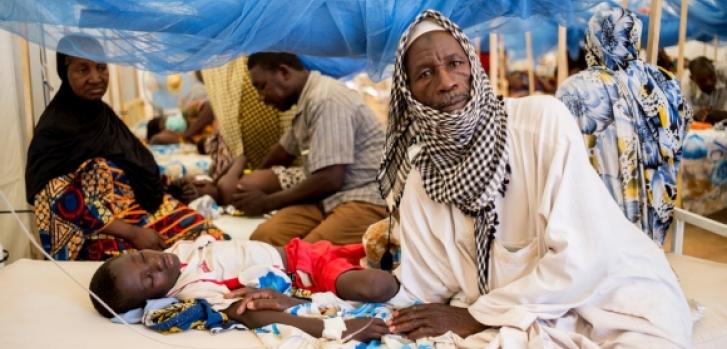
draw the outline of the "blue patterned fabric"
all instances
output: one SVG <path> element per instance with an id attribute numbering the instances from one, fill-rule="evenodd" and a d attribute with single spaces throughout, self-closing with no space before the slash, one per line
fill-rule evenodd
<path id="1" fill-rule="evenodd" d="M 587 57 L 589 69 L 571 77 L 558 89 L 556 96 L 564 102 L 576 119 L 583 134 L 592 164 L 627 217 L 659 244 L 663 244 L 664 236 L 672 220 L 672 213 L 676 199 L 677 187 L 676 181 L 687 124 L 691 117 L 691 109 L 683 97 L 677 80 L 668 72 L 638 59 L 642 24 L 636 15 L 619 7 L 598 12 L 590 19 L 586 36 Z"/>
<path id="2" fill-rule="evenodd" d="M 277 273 L 271 271 L 258 278 L 259 285 L 257 286 L 260 288 L 267 288 L 272 289 L 280 293 L 287 295 L 291 295 L 293 290 L 292 289 L 292 285 L 290 279 L 286 277 L 283 277 Z"/>
<path id="3" fill-rule="evenodd" d="M 215 311 L 207 301 L 202 299 L 175 302 L 153 311 L 145 311 L 143 319 L 144 324 L 147 328 L 164 333 L 172 333 L 185 331 L 191 329 L 208 330 L 214 333 L 226 330 L 235 329 L 247 329 L 244 325 L 228 318 L 225 314 Z"/>
<path id="4" fill-rule="evenodd" d="M 207 175 L 212 161 L 211 156 L 198 154 L 195 144 L 185 144 L 151 145 L 149 147 L 160 169 L 160 173 L 167 176 L 171 180 L 179 179 L 188 176 Z"/>

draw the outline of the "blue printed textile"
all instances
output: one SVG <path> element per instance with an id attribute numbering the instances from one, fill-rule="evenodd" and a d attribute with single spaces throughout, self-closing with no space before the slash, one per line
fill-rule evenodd
<path id="1" fill-rule="evenodd" d="M 568 107 L 580 126 L 592 164 L 628 219 L 636 224 L 655 241 L 661 245 L 671 221 L 677 194 L 677 176 L 687 124 L 691 117 L 691 109 L 683 97 L 678 81 L 668 72 L 638 59 L 642 23 L 634 13 L 619 8 L 598 11 L 590 20 L 586 37 L 587 57 L 589 69 L 572 76 L 558 89 L 556 96 Z"/>

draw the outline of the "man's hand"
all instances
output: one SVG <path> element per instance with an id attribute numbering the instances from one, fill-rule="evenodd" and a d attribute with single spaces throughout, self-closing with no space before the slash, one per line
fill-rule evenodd
<path id="1" fill-rule="evenodd" d="M 273 209 L 269 196 L 259 189 L 246 186 L 242 184 L 238 184 L 236 188 L 236 193 L 233 194 L 232 199 L 232 203 L 235 208 L 242 211 L 245 215 L 258 216 L 268 212 Z"/>
<path id="2" fill-rule="evenodd" d="M 158 232 L 152 229 L 143 227 L 134 227 L 131 234 L 129 239 L 132 244 L 138 249 L 143 249 L 162 250 L 168 247 L 167 245 L 161 237 Z"/>
<path id="3" fill-rule="evenodd" d="M 343 332 L 342 337 L 348 339 L 354 339 L 361 342 L 367 342 L 373 339 L 379 339 L 383 336 L 390 333 L 384 321 L 378 318 L 355 318 L 344 321 L 348 330 Z M 351 338 L 346 337 L 353 335 Z"/>
<path id="4" fill-rule="evenodd" d="M 246 288 L 236 289 L 224 295 L 224 298 L 243 298 L 238 302 L 238 306 L 234 313 L 238 314 L 243 314 L 247 309 L 252 310 L 266 310 L 283 311 L 298 304 L 304 303 L 303 300 L 298 299 L 287 296 L 271 289 Z"/>
<path id="5" fill-rule="evenodd" d="M 208 180 L 204 179 L 194 179 L 192 184 L 199 198 L 204 195 L 210 195 L 217 202 L 219 197 L 218 187 L 212 182 Z"/>
<path id="6" fill-rule="evenodd" d="M 419 304 L 394 312 L 393 317 L 389 325 L 389 330 L 393 333 L 397 333 L 402 334 L 412 340 L 421 338 L 441 335 L 450 330 L 463 338 L 486 329 L 486 326 L 476 321 L 470 314 L 466 308 L 453 307 L 445 304 Z"/>

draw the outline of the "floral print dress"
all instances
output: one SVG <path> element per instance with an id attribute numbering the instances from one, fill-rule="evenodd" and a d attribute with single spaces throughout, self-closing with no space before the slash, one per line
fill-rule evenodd
<path id="1" fill-rule="evenodd" d="M 659 245 L 663 244 L 665 234 L 671 223 L 677 194 L 677 180 L 683 140 L 688 122 L 691 118 L 691 109 L 683 97 L 677 80 L 668 72 L 658 67 L 647 64 L 638 59 L 639 38 L 641 34 L 641 22 L 630 12 L 617 8 L 594 16 L 589 23 L 587 42 L 589 69 L 570 77 L 558 90 L 556 95 L 570 110 L 581 129 L 592 164 L 628 219 L 636 224 Z"/>

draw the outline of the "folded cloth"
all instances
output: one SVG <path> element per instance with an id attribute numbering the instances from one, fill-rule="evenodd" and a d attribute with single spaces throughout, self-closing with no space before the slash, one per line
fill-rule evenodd
<path id="1" fill-rule="evenodd" d="M 126 312 L 118 315 L 122 318 L 129 324 L 136 324 L 141 323 L 143 315 L 147 312 L 151 312 L 160 309 L 164 308 L 179 301 L 175 298 L 171 297 L 157 299 L 147 300 L 145 307 L 143 309 L 141 308 L 132 309 Z M 121 323 L 123 322 L 116 317 L 110 319 L 114 323 Z"/>
<path id="2" fill-rule="evenodd" d="M 208 330 L 214 333 L 234 329 L 248 329 L 244 325 L 236 321 L 232 320 L 225 314 L 214 310 L 210 304 L 204 299 L 197 299 L 195 300 L 177 301 L 163 308 L 145 312 L 142 320 L 145 327 L 165 334 L 181 332 L 191 329 L 204 330 Z"/>
<path id="3" fill-rule="evenodd" d="M 195 199 L 188 204 L 190 208 L 198 212 L 207 219 L 212 220 L 218 219 L 222 214 L 224 210 L 219 206 L 211 196 L 207 195 L 204 195 L 200 197 Z"/>

